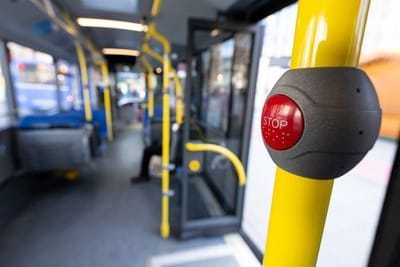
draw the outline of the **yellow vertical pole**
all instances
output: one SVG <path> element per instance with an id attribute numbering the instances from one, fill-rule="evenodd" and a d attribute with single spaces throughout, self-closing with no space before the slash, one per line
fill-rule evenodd
<path id="1" fill-rule="evenodd" d="M 109 74 L 108 67 L 106 62 L 101 62 L 100 65 L 102 73 L 104 86 L 104 93 L 103 91 L 104 100 L 105 112 L 106 116 L 107 134 L 108 140 L 111 141 L 113 140 L 113 127 L 112 116 L 111 95 L 110 91 Z"/>
<path id="2" fill-rule="evenodd" d="M 156 24 L 151 23 L 146 34 L 145 39 L 153 38 L 162 44 L 163 50 L 162 62 L 163 66 L 163 90 L 162 105 L 163 109 L 162 122 L 162 163 L 163 167 L 162 174 L 162 202 L 161 223 L 160 230 L 162 238 L 168 238 L 170 234 L 169 214 L 170 180 L 169 174 L 170 168 L 170 160 L 169 156 L 170 152 L 169 145 L 170 147 L 170 96 L 169 98 L 170 90 L 170 62 L 169 57 L 171 50 L 170 44 L 167 38 L 156 30 Z M 150 52 L 147 43 L 142 46 L 143 51 L 156 58 L 159 58 L 159 54 Z"/>
<path id="3" fill-rule="evenodd" d="M 162 116 L 163 120 L 162 127 L 162 162 L 163 166 L 162 175 L 162 211 L 161 232 L 161 236 L 165 238 L 169 237 L 170 232 L 169 217 L 169 185 L 170 181 L 169 172 L 169 160 L 170 148 L 169 150 L 170 142 L 170 104 L 169 91 L 170 87 L 169 80 L 169 51 L 170 53 L 169 47 L 164 47 L 163 66 L 163 112 Z"/>
<path id="4" fill-rule="evenodd" d="M 91 122 L 92 120 L 92 112 L 90 100 L 90 93 L 89 88 L 88 73 L 86 60 L 85 56 L 84 51 L 81 45 L 78 41 L 75 41 L 75 46 L 79 63 L 82 83 L 83 89 L 83 95 L 84 107 L 85 117 L 86 121 Z"/>
<path id="5" fill-rule="evenodd" d="M 279 168 L 277 168 L 266 248 L 263 267 L 312 267 L 316 265 L 321 240 L 334 180 L 319 180 L 298 176 Z M 357 66 L 368 12 L 369 0 L 299 0 L 298 15 L 291 67 L 296 68 L 334 66 Z"/>

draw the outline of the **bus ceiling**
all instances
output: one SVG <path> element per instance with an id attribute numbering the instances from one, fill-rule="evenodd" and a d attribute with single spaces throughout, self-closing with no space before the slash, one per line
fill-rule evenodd
<path id="1" fill-rule="evenodd" d="M 144 0 L 116 0 L 112 1 L 98 0 L 71 0 L 67 1 L 57 0 L 9 0 L 0 2 L 0 38 L 16 42 L 50 54 L 57 58 L 69 59 L 74 58 L 75 52 L 74 42 L 67 32 L 54 22 L 54 17 L 61 20 L 63 11 L 68 12 L 74 19 L 81 17 L 120 20 L 141 23 L 148 23 L 151 19 L 151 13 L 152 1 Z M 168 38 L 177 54 L 184 54 L 187 37 L 187 22 L 190 17 L 238 22 L 255 22 L 280 9 L 294 2 L 293 0 L 200 0 L 167 0 L 162 3 L 160 14 L 155 19 L 158 30 Z M 143 32 L 126 31 L 101 28 L 87 28 L 81 27 L 80 30 L 84 36 L 88 36 L 98 48 L 113 47 L 135 49 L 139 48 L 144 36 Z M 45 11 L 37 6 L 46 7 Z"/>

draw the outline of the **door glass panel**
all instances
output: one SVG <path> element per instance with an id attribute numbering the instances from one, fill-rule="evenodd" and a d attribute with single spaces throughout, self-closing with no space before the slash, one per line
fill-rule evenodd
<path id="1" fill-rule="evenodd" d="M 212 143 L 224 146 L 236 153 L 241 159 L 242 134 L 243 126 L 246 115 L 247 96 L 249 83 L 250 63 L 250 58 L 253 42 L 253 33 L 247 32 L 240 33 L 218 30 L 208 30 L 200 29 L 193 32 L 194 41 L 192 67 L 188 73 L 191 77 L 191 93 L 190 98 L 191 104 L 190 141 Z M 229 160 L 219 154 L 208 152 L 196 154 L 198 158 L 202 163 L 202 172 L 189 174 L 189 205 L 188 220 L 202 219 L 236 214 L 239 194 L 239 190 L 236 173 Z M 191 205 L 197 209 L 190 209 Z"/>
<path id="2" fill-rule="evenodd" d="M 211 62 L 210 77 L 208 91 L 207 117 L 206 120 L 207 125 L 213 128 L 226 132 L 228 125 L 228 119 L 229 99 L 231 88 L 232 66 L 234 47 L 234 39 L 230 39 L 219 44 L 214 45 L 211 49 Z"/>
<path id="3" fill-rule="evenodd" d="M 249 82 L 249 73 L 251 60 L 252 36 L 248 34 L 238 33 L 235 36 L 235 55 L 233 64 L 232 85 L 232 96 L 230 117 L 230 126 L 228 138 L 229 146 L 235 154 L 239 154 L 242 152 L 240 148 L 240 141 L 243 136 L 243 128 L 246 112 L 247 97 Z"/>

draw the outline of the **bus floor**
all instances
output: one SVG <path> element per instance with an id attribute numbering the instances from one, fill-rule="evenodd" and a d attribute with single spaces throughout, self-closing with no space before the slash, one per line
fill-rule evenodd
<path id="1" fill-rule="evenodd" d="M 0 266 L 6 267 L 27 266 L 34 267 L 61 266 L 132 266 L 136 267 L 149 266 L 153 267 L 174 266 L 214 266 L 237 267 L 228 253 L 222 253 L 215 263 L 182 265 L 182 264 L 165 265 L 165 256 L 172 255 L 182 258 L 182 251 L 206 251 L 213 253 L 213 249 L 223 249 L 226 244 L 226 237 L 200 238 L 185 241 L 181 241 L 172 237 L 166 240 L 161 239 L 159 235 L 160 209 L 160 180 L 154 179 L 148 183 L 131 185 L 128 178 L 138 173 L 142 147 L 142 132 L 136 129 L 122 131 L 114 142 L 110 144 L 104 156 L 98 159 L 76 181 L 69 181 L 46 177 L 35 177 L 34 189 L 23 207 L 18 210 L 6 224 L 0 226 Z M 1 207 L 13 205 L 8 199 L 1 198 L 3 187 L 0 192 Z"/>

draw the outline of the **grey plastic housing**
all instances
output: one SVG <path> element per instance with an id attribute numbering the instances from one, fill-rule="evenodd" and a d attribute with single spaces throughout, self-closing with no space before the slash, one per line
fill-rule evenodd
<path id="1" fill-rule="evenodd" d="M 266 146 L 274 162 L 280 167 L 295 174 L 310 178 L 321 179 L 330 179 L 340 177 L 356 166 L 373 146 L 378 136 L 381 122 L 381 110 L 376 92 L 372 83 L 366 74 L 360 69 L 349 67 L 327 67 L 325 68 L 317 68 L 295 69 L 287 71 L 278 81 L 267 98 L 277 94 L 283 94 L 294 100 L 299 106 L 303 114 L 304 122 L 304 129 L 300 140 L 292 147 L 286 150 L 278 151 Z"/>

